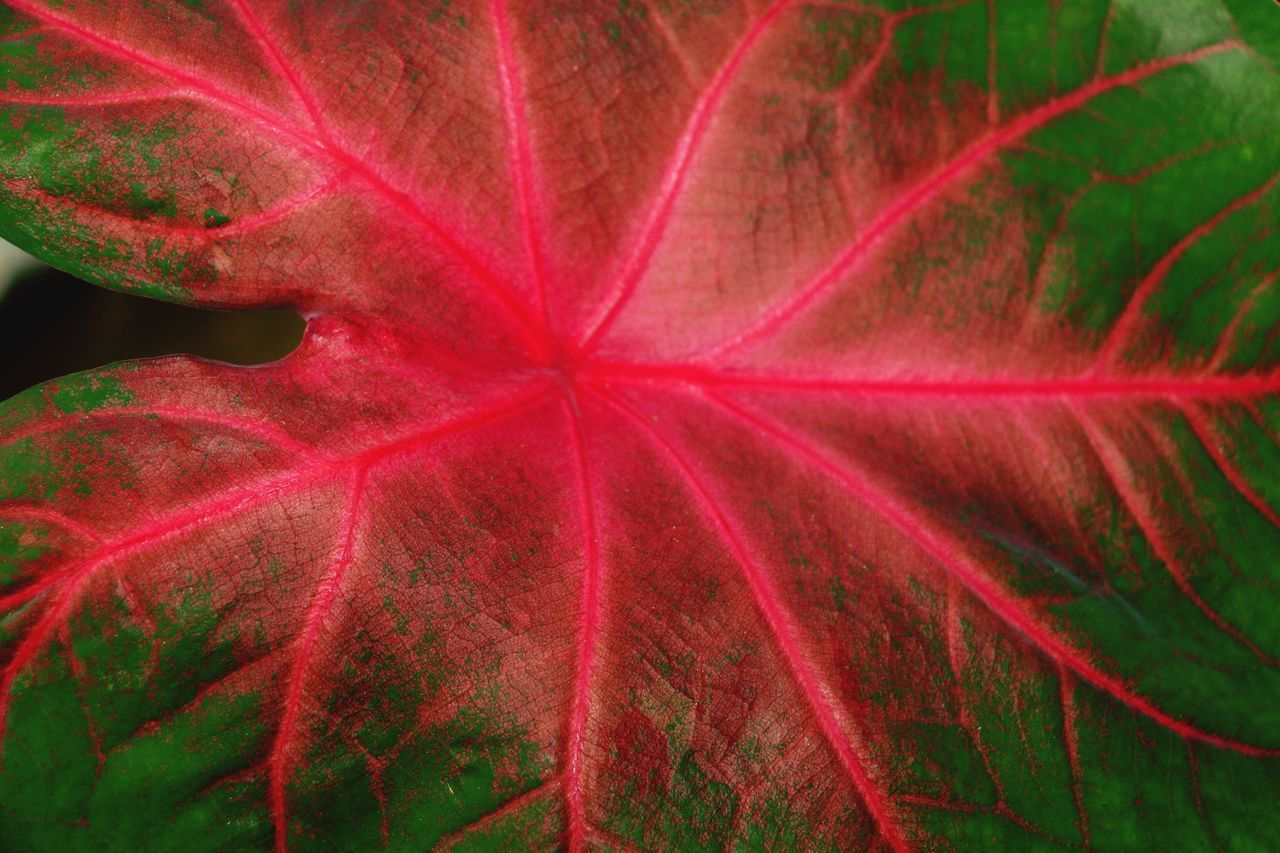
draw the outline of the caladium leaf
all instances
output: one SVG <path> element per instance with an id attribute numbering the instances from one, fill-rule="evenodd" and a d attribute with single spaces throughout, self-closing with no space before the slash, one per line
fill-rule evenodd
<path id="1" fill-rule="evenodd" d="M 67 377 L 5 403 L 0 454 L 0 834 L 7 849 L 723 848 L 1262 848 L 1280 836 L 1280 481 L 1280 239 L 1280 9 L 1265 0 L 894 0 L 839 2 L 433 0 L 6 0 L 0 6 L 2 216 L 4 235 L 97 283 L 202 306 L 294 305 L 310 319 L 303 345 L 284 361 L 255 370 L 171 357 Z"/>

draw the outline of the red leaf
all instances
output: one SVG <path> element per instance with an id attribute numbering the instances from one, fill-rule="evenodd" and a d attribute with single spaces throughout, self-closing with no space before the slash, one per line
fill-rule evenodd
<path id="1" fill-rule="evenodd" d="M 1183 0 L 1167 8 L 1119 3 L 539 3 L 53 2 L 10 0 L 1 5 L 3 226 L 7 236 L 98 283 L 205 306 L 296 305 L 310 320 L 303 346 L 282 362 L 251 370 L 177 357 L 102 368 L 21 395 L 0 408 L 1 833 L 21 849 L 322 847 L 985 848 L 1264 846 L 1280 827 L 1258 804 L 1280 788 L 1280 587 L 1278 243 L 1274 238 L 1280 167 L 1280 17 L 1264 3 Z"/>

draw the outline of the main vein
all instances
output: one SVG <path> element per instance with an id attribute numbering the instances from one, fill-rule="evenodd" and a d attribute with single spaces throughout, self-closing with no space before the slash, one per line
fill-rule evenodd
<path id="1" fill-rule="evenodd" d="M 866 377 L 829 377 L 799 373 L 772 373 L 671 363 L 598 362 L 583 369 L 594 381 L 691 385 L 706 388 L 739 388 L 776 394 L 838 395 L 850 398 L 894 397 L 944 400 L 948 398 L 977 402 L 1025 402 L 1070 399 L 1110 399 L 1132 401 L 1250 399 L 1280 393 L 1280 370 L 1260 375 L 1188 375 L 1111 376 L 1089 373 L 1077 376 L 1009 377 L 942 376 Z"/>
<path id="2" fill-rule="evenodd" d="M 336 603 L 345 578 L 353 563 L 360 514 L 368 468 L 359 465 L 352 473 L 345 505 L 342 512 L 334 555 L 330 568 L 319 583 L 303 620 L 302 629 L 298 637 L 293 661 L 285 681 L 285 693 L 281 708 L 281 719 L 268 756 L 268 808 L 273 824 L 276 850 L 282 853 L 287 850 L 287 811 L 285 783 L 290 768 L 298 718 L 302 712 L 305 699 L 304 690 L 325 625 Z"/>
<path id="3" fill-rule="evenodd" d="M 524 85 L 516 58 L 506 0 L 493 0 L 491 11 L 493 16 L 498 53 L 498 73 L 502 105 L 507 128 L 508 154 L 514 181 L 518 215 L 538 312 L 548 338 L 554 334 L 547 294 L 547 266 L 535 195 L 531 133 L 525 113 Z"/>
<path id="4" fill-rule="evenodd" d="M 583 784 L 583 769 L 586 729 L 601 618 L 602 567 L 599 556 L 596 509 L 581 411 L 571 391 L 564 404 L 569 420 L 571 445 L 580 496 L 580 511 L 583 539 L 584 573 L 580 600 L 581 614 L 577 641 L 578 653 L 566 738 L 565 792 L 567 800 L 569 848 L 574 853 L 584 850 L 586 843 L 586 823 Z"/>

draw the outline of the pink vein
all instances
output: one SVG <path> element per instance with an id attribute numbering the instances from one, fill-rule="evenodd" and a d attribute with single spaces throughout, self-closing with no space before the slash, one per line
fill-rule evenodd
<path id="1" fill-rule="evenodd" d="M 15 679 L 34 658 L 55 630 L 68 616 L 81 591 L 105 563 L 123 559 L 144 548 L 207 523 L 259 505 L 305 487 L 309 482 L 295 474 L 258 483 L 253 488 L 219 496 L 196 506 L 157 519 L 133 534 L 117 541 L 105 543 L 77 565 L 73 563 L 66 571 L 49 573 L 45 579 L 20 593 L 29 598 L 57 584 L 62 584 L 58 594 L 25 635 L 0 676 L 0 742 L 3 737 L 8 718 L 8 708 Z M 323 479 L 323 473 L 311 472 L 313 482 Z"/>
<path id="2" fill-rule="evenodd" d="M 289 769 L 290 749 L 294 741 L 297 722 L 305 699 L 303 691 L 325 624 L 334 607 L 346 576 L 353 563 L 360 508 L 367 469 L 362 467 L 354 471 L 345 508 L 342 515 L 334 558 L 329 571 L 321 581 L 307 610 L 297 644 L 297 650 L 287 678 L 280 723 L 267 761 L 269 778 L 268 805 L 274 828 L 275 848 L 282 853 L 287 849 L 287 809 L 285 783 Z"/>
<path id="3" fill-rule="evenodd" d="M 435 850 L 447 850 L 457 845 L 469 836 L 490 827 L 523 808 L 539 800 L 553 790 L 558 781 L 558 777 L 552 776 L 545 781 L 513 797 L 494 810 L 440 840 L 435 846 Z"/>
<path id="4" fill-rule="evenodd" d="M 454 237 L 449 234 L 410 198 L 400 193 L 384 181 L 335 139 L 328 128 L 322 110 L 309 89 L 303 85 L 300 75 L 282 53 L 277 45 L 245 0 L 232 0 L 238 13 L 255 41 L 279 73 L 285 77 L 292 91 L 308 112 L 316 130 L 339 161 L 346 160 L 349 167 L 358 168 L 367 181 L 380 188 L 403 208 L 405 202 L 424 227 L 439 238 L 454 242 Z M 470 251 L 458 243 L 461 252 L 453 252 L 470 268 L 475 264 L 472 271 L 502 303 L 525 333 L 536 350 L 545 351 L 547 347 L 545 329 L 540 329 L 531 321 L 523 307 L 490 271 L 482 267 Z"/>
<path id="5" fill-rule="evenodd" d="M 527 388 L 522 388 L 521 393 L 503 399 L 491 406 L 405 436 L 380 443 L 358 452 L 349 458 L 351 462 L 371 468 L 396 455 L 410 451 L 448 436 L 478 429 L 498 421 L 515 417 L 546 402 L 551 396 L 550 387 L 544 383 Z"/>
<path id="6" fill-rule="evenodd" d="M 1200 767 L 1193 744 L 1188 742 L 1186 748 L 1190 778 L 1196 809 L 1205 833 L 1215 849 L 1227 849 L 1218 839 L 1206 813 L 1202 788 Z"/>
<path id="7" fill-rule="evenodd" d="M 0 505 L 0 518 L 8 518 L 20 521 L 35 521 L 56 526 L 77 537 L 96 544 L 102 542 L 101 536 L 94 530 L 63 513 L 41 506 L 19 505 Z M 5 600 L 0 597 L 0 604 Z"/>
<path id="8" fill-rule="evenodd" d="M 325 200 L 337 190 L 349 177 L 345 173 L 339 173 L 304 190 L 279 201 L 275 205 L 256 214 L 235 219 L 226 225 L 211 227 L 197 227 L 181 228 L 169 226 L 164 229 L 166 234 L 216 240 L 250 234 L 276 223 L 309 206 Z M 134 220 L 132 224 L 146 227 L 153 224 Z"/>
<path id="9" fill-rule="evenodd" d="M 699 359 L 712 360 L 754 345 L 775 334 L 822 295 L 857 269 L 886 235 L 992 155 L 1010 146 L 1029 134 L 1100 95 L 1118 88 L 1133 85 L 1157 73 L 1239 47 L 1237 41 L 1229 41 L 1150 63 L 1110 77 L 1098 79 L 1068 95 L 1058 97 L 983 136 L 938 170 L 907 191 L 878 215 L 847 249 L 829 266 L 797 291 L 767 311 L 761 319 L 739 334 L 700 353 Z"/>
<path id="10" fill-rule="evenodd" d="M 268 498 L 279 494 L 315 471 L 309 469 L 301 474 L 265 478 L 244 488 L 220 494 L 192 508 L 164 515 L 151 521 L 144 530 L 115 540 L 96 540 L 98 547 L 79 560 L 75 560 L 60 569 L 50 571 L 33 583 L 0 599 L 0 612 L 10 610 L 29 602 L 53 587 L 76 583 L 82 571 L 96 572 L 101 565 L 117 557 L 119 549 L 124 549 L 126 554 L 185 530 L 195 523 L 215 521 L 244 509 L 250 509 Z M 261 500 L 253 500 L 253 495 L 258 495 Z M 4 716 L 0 712 L 0 723 Z"/>
<path id="11" fill-rule="evenodd" d="M 321 131 L 307 132 L 293 126 L 282 117 L 243 97 L 223 90 L 203 79 L 52 13 L 26 0 L 10 0 L 9 5 L 64 33 L 101 51 L 178 82 L 217 103 L 294 142 L 300 153 L 307 152 L 325 158 L 358 176 L 432 238 L 486 289 L 499 305 L 533 353 L 546 352 L 545 335 L 495 273 L 458 237 L 440 225 L 419 201 L 388 183 L 369 163 L 324 136 Z"/>
<path id="12" fill-rule="evenodd" d="M 100 727 L 93 715 L 87 698 L 88 688 L 88 674 L 83 662 L 75 651 L 69 632 L 64 624 L 58 632 L 58 639 L 64 647 L 68 665 L 75 683 L 75 693 L 86 723 L 86 728 L 94 753 L 97 773 L 100 775 L 106 759 Z"/>
<path id="13" fill-rule="evenodd" d="M 224 239 L 253 233 L 285 219 L 292 214 L 329 197 L 350 176 L 345 172 L 340 172 L 297 193 L 280 200 L 273 206 L 252 215 L 237 219 L 227 225 L 211 227 L 200 225 L 179 225 L 159 220 L 145 220 L 99 208 L 90 208 L 86 205 L 68 204 L 64 198 L 41 189 L 29 180 L 0 179 L 7 186 L 14 187 L 26 195 L 43 199 L 51 206 L 63 206 L 90 210 L 99 219 L 122 224 L 135 232 L 158 234 L 169 237 L 190 239 L 205 244 Z"/>
<path id="14" fill-rule="evenodd" d="M 29 95 L 17 93 L 0 93 L 0 103 L 6 104 L 55 108 L 59 109 L 88 107 L 113 106 L 161 99 L 182 97 L 185 93 L 182 89 L 166 88 L 90 95 L 83 94 L 63 95 L 50 94 L 46 95 Z"/>
<path id="15" fill-rule="evenodd" d="M 297 70 L 286 60 L 274 40 L 270 37 L 261 21 L 244 0 L 231 0 L 233 7 L 250 35 L 276 71 L 284 77 L 294 95 L 307 112 L 317 133 L 325 137 L 329 135 L 322 111 L 308 89 L 304 86 Z"/>
<path id="16" fill-rule="evenodd" d="M 1259 747 L 1208 732 L 1170 716 L 1133 691 L 1122 680 L 1099 669 L 1081 652 L 1063 641 L 1025 612 L 1019 602 L 981 572 L 959 549 L 936 534 L 896 500 L 847 467 L 836 464 L 779 424 L 752 413 L 720 396 L 706 392 L 706 397 L 781 444 L 791 448 L 802 458 L 848 488 L 854 497 L 915 543 L 955 577 L 995 614 L 1021 632 L 1053 660 L 1069 668 L 1079 676 L 1124 705 L 1184 737 L 1202 741 L 1249 756 L 1280 756 L 1280 749 Z"/>
<path id="17" fill-rule="evenodd" d="M 1240 329 L 1249 313 L 1253 310 L 1258 298 L 1269 290 L 1280 278 L 1280 271 L 1276 271 L 1262 278 L 1254 287 L 1241 303 L 1236 313 L 1224 329 L 1217 347 L 1209 361 L 1210 369 L 1218 369 L 1226 359 L 1231 346 L 1235 341 Z"/>
<path id="18" fill-rule="evenodd" d="M 581 594 L 581 617 L 578 641 L 578 655 L 567 737 L 567 764 L 565 774 L 565 791 L 567 800 L 569 848 L 574 853 L 584 850 L 586 843 L 586 823 L 582 780 L 583 772 L 584 744 L 601 617 L 601 601 L 602 569 L 600 564 L 596 514 L 581 416 L 576 399 L 570 394 L 565 404 L 569 416 L 571 441 L 580 492 L 580 509 L 586 563 Z"/>
<path id="19" fill-rule="evenodd" d="M 855 396 L 891 396 L 933 398 L 955 398 L 980 401 L 1051 400 L 1066 398 L 1179 399 L 1242 399 L 1280 393 L 1280 371 L 1260 376 L 1106 377 L 981 378 L 960 376 L 952 378 L 830 378 L 795 375 L 771 375 L 674 364 L 645 364 L 618 362 L 601 362 L 582 367 L 583 374 L 599 381 L 682 383 L 703 387 L 736 387 L 775 393 L 831 393 Z"/>
<path id="20" fill-rule="evenodd" d="M 1280 180 L 1278 173 L 1261 186 L 1227 205 L 1212 217 L 1189 232 L 1180 240 L 1156 263 L 1148 274 L 1138 285 L 1121 315 L 1117 320 L 1100 350 L 1091 372 L 1095 375 L 1108 367 L 1131 336 L 1142 315 L 1143 308 L 1179 260 L 1196 244 L 1214 231 L 1227 219 L 1244 208 L 1256 202 L 1273 189 Z"/>
<path id="21" fill-rule="evenodd" d="M 997 791 L 997 806 L 1005 809 L 1022 825 L 1027 823 L 1007 805 L 1007 791 L 998 771 L 992 765 L 988 747 L 983 736 L 981 724 L 974 719 L 970 703 L 966 700 L 963 675 L 965 661 L 961 659 L 961 648 L 965 645 L 961 620 L 956 603 L 961 584 L 953 577 L 948 577 L 946 595 L 944 636 L 949 667 L 954 683 L 954 695 L 959 723 L 978 754 L 985 773 Z"/>
<path id="22" fill-rule="evenodd" d="M 104 543 L 81 561 L 73 562 L 60 571 L 53 571 L 24 589 L 0 599 L 0 612 L 18 607 L 55 587 L 60 587 L 56 597 L 23 638 L 9 662 L 0 673 L 0 742 L 4 734 L 13 683 L 22 670 L 31 662 L 57 626 L 70 614 L 70 610 L 86 585 L 103 566 L 204 523 L 210 523 L 260 505 L 273 498 L 287 496 L 351 470 L 368 470 L 400 453 L 407 452 L 445 437 L 467 432 L 528 411 L 549 396 L 545 388 L 539 386 L 530 391 L 431 428 L 366 449 L 342 459 L 316 461 L 301 471 L 260 481 L 245 488 L 218 495 L 198 505 L 157 518 L 135 533 Z"/>
<path id="23" fill-rule="evenodd" d="M 534 197 L 531 133 L 525 117 L 523 84 L 516 59 L 505 0 L 493 0 L 492 8 L 498 52 L 498 67 L 501 98 L 507 127 L 508 155 L 513 172 L 520 223 L 538 308 L 546 330 L 552 328 L 547 300 L 547 271 Z"/>
<path id="24" fill-rule="evenodd" d="M 843 731 L 824 688 L 805 657 L 788 614 L 779 603 L 781 597 L 771 580 L 755 563 L 724 512 L 689 464 L 670 442 L 629 405 L 604 390 L 593 389 L 603 399 L 623 414 L 659 448 L 677 468 L 697 497 L 705 515 L 713 521 L 741 569 L 757 607 L 763 616 L 782 656 L 792 673 L 822 732 L 848 774 L 871 815 L 879 832 L 896 851 L 910 850 L 892 808 L 873 780 L 863 759 Z"/>
<path id="25" fill-rule="evenodd" d="M 117 540 L 104 542 L 82 561 L 72 563 L 63 570 L 48 573 L 39 581 L 0 600 L 0 612 L 20 606 L 53 587 L 63 585 L 57 600 L 51 607 L 59 614 L 46 613 L 55 627 L 68 612 L 67 608 L 85 582 L 104 564 L 189 529 L 197 524 L 212 522 L 258 505 L 273 497 L 284 497 L 349 470 L 370 470 L 390 458 L 445 437 L 475 430 L 507 418 L 515 417 L 545 401 L 549 395 L 544 387 L 536 386 L 533 390 L 425 430 L 365 449 L 345 458 L 330 460 L 316 459 L 311 466 L 293 474 L 264 479 L 247 487 L 216 496 L 195 507 L 166 515 L 154 520 L 143 530 Z M 19 646 L 0 678 L 0 740 L 3 736 L 9 690 L 13 679 L 34 656 L 47 637 L 48 631 L 42 628 L 43 617 Z M 42 635 L 32 641 L 35 632 Z M 26 651 L 29 640 L 33 647 Z"/>
<path id="26" fill-rule="evenodd" d="M 1213 430 L 1200 412 L 1194 406 L 1181 406 L 1180 409 L 1200 442 L 1204 447 L 1218 468 L 1237 492 L 1245 498 L 1269 523 L 1280 530 L 1280 516 L 1262 497 L 1245 478 L 1237 467 L 1226 457 Z"/>
<path id="27" fill-rule="evenodd" d="M 1084 804 L 1083 773 L 1080 757 L 1076 715 L 1073 696 L 1074 678 L 1066 667 L 1060 666 L 1058 675 L 1059 685 L 1059 695 L 1063 718 L 1063 736 L 1070 768 L 1072 793 L 1077 813 L 1078 824 L 1086 850 L 1091 847 L 1090 831 Z"/>
<path id="28" fill-rule="evenodd" d="M 0 449 L 35 436 L 84 425 L 95 420 L 130 419 L 168 418 L 175 421 L 191 421 L 221 427 L 256 438 L 269 446 L 304 457 L 317 458 L 319 454 L 316 448 L 298 439 L 288 432 L 270 423 L 226 416 L 215 412 L 195 410 L 176 406 L 157 406 L 145 409 L 124 407 L 106 408 L 84 413 L 57 417 L 5 436 L 0 442 Z"/>
<path id="29" fill-rule="evenodd" d="M 706 90 L 695 105 L 687 124 L 677 143 L 675 153 L 663 176 L 658 194 L 654 200 L 634 246 L 628 254 L 619 278 L 619 284 L 606 300 L 596 319 L 589 324 L 578 347 L 581 353 L 590 352 L 596 342 L 605 334 L 629 300 L 647 271 L 669 223 L 674 205 L 685 183 L 691 164 L 707 134 L 709 126 L 717 108 L 748 54 L 771 25 L 795 0 L 777 0 L 753 24 L 717 72 Z"/>
<path id="30" fill-rule="evenodd" d="M 1146 500 L 1131 485 L 1123 457 L 1079 406 L 1071 405 L 1070 409 L 1080 425 L 1090 446 L 1101 463 L 1105 474 L 1123 503 L 1150 544 L 1153 551 L 1184 596 L 1217 627 L 1269 666 L 1274 666 L 1277 662 L 1262 651 L 1239 630 L 1208 604 L 1195 589 L 1170 544 L 1165 538 Z"/>
<path id="31" fill-rule="evenodd" d="M 304 133 L 254 102 L 218 88 L 199 77 L 57 15 L 27 0 L 9 0 L 8 5 L 25 13 L 47 25 L 106 54 L 117 57 L 188 87 L 191 91 L 215 101 L 292 140 L 301 148 L 323 154 L 323 141 L 314 135 Z"/>

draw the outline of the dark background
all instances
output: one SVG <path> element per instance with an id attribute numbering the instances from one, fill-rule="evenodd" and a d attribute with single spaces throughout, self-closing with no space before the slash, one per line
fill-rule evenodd
<path id="1" fill-rule="evenodd" d="M 300 341 L 305 323 L 299 315 L 287 309 L 225 312 L 182 307 L 99 288 L 47 267 L 20 272 L 10 288 L 0 293 L 0 399 L 6 399 L 27 388 L 64 375 L 127 359 L 185 353 L 238 364 L 259 364 L 277 360 L 292 351 Z"/>

